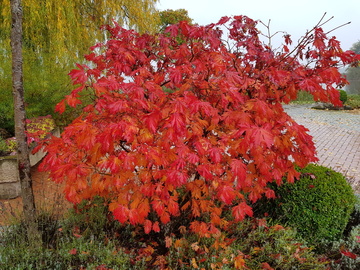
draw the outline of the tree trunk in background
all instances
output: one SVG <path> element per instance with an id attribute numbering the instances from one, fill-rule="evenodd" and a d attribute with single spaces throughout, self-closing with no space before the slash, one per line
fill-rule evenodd
<path id="1" fill-rule="evenodd" d="M 22 55 L 22 13 L 21 0 L 11 0 L 11 14 L 12 18 L 11 37 L 12 61 L 12 78 L 13 86 L 14 110 L 15 130 L 15 134 L 18 145 L 18 163 L 19 175 L 21 186 L 21 193 L 23 204 L 23 211 L 28 238 L 31 245 L 38 244 L 40 239 L 36 219 L 36 211 L 32 186 L 31 174 L 30 171 L 31 167 L 29 157 L 29 150 L 26 139 L 26 119 L 24 99 L 23 78 L 23 70 L 22 66 L 23 62 Z"/>

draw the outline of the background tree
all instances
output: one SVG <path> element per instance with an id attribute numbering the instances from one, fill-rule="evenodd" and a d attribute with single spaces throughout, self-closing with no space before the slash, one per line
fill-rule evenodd
<path id="1" fill-rule="evenodd" d="M 32 188 L 31 175 L 31 169 L 29 157 L 29 150 L 25 133 L 26 129 L 26 117 L 24 100 L 23 77 L 23 73 L 22 68 L 23 64 L 22 51 L 22 13 L 21 0 L 11 0 L 11 16 L 12 20 L 11 33 L 12 70 L 13 97 L 15 112 L 14 110 L 15 120 L 15 134 L 17 139 L 18 145 L 17 157 L 23 207 L 25 219 L 25 224 L 27 228 L 27 232 L 28 239 L 32 245 L 40 242 L 40 235 L 37 228 L 35 202 Z"/>
<path id="2" fill-rule="evenodd" d="M 11 130 L 12 110 L 13 108 L 14 114 L 15 135 L 18 143 L 18 164 L 24 209 L 25 219 L 28 226 L 28 236 L 33 244 L 38 236 L 36 223 L 35 207 L 31 184 L 29 153 L 25 134 L 26 104 L 32 116 L 52 111 L 52 107 L 59 97 L 63 95 L 66 87 L 66 81 L 58 78 L 66 78 L 65 72 L 88 48 L 92 44 L 103 37 L 99 27 L 115 18 L 123 25 L 144 32 L 150 32 L 154 30 L 157 24 L 157 14 L 154 7 L 156 0 L 126 1 L 121 5 L 116 1 L 104 1 L 100 0 L 88 1 L 41 1 L 31 0 L 26 2 L 22 8 L 20 0 L 15 1 L 0 1 L 0 60 L 2 64 L 0 68 L 1 88 L 0 115 L 4 115 L 0 119 L 7 128 Z M 12 78 L 14 105 L 11 109 L 10 96 L 11 78 Z M 23 73 L 23 49 L 25 57 L 25 77 Z M 24 84 L 27 91 L 24 92 L 23 76 L 28 84 Z"/>
<path id="3" fill-rule="evenodd" d="M 127 1 L 101 0 L 85 1 L 81 0 L 69 1 L 62 1 L 48 0 L 42 1 L 30 0 L 23 3 L 24 20 L 23 26 L 24 83 L 26 108 L 29 117 L 53 113 L 53 106 L 66 94 L 70 91 L 70 82 L 66 73 L 74 66 L 74 62 L 80 62 L 79 56 L 83 55 L 88 52 L 88 48 L 104 37 L 104 32 L 100 30 L 100 26 L 110 23 L 112 19 L 116 19 L 120 24 L 129 28 L 133 28 L 141 32 L 151 32 L 156 31 L 158 24 L 158 14 L 155 8 L 156 0 Z M 10 38 L 10 1 L 0 0 L 0 116 L 0 125 L 5 125 L 7 129 L 12 120 L 12 110 L 9 106 L 11 99 L 10 89 L 11 85 L 11 63 L 9 42 Z"/>
<path id="4" fill-rule="evenodd" d="M 314 145 L 304 126 L 298 125 L 284 110 L 281 104 L 296 99 L 298 90 L 302 89 L 312 94 L 314 99 L 341 105 L 336 87 L 343 86 L 346 82 L 337 69 L 339 65 L 351 63 L 357 59 L 353 52 L 341 50 L 339 43 L 334 37 L 329 39 L 320 27 L 316 27 L 305 35 L 291 53 L 287 47 L 292 41 L 287 35 L 281 51 L 274 51 L 260 41 L 256 22 L 245 16 L 236 16 L 232 18 L 224 17 L 217 23 L 206 26 L 191 25 L 184 21 L 168 27 L 165 32 L 155 35 L 144 35 L 115 26 L 106 28 L 109 32 L 108 42 L 93 47 L 93 52 L 85 57 L 92 65 L 80 65 L 69 73 L 76 87 L 56 108 L 60 112 L 64 112 L 67 104 L 74 107 L 81 103 L 77 95 L 82 92 L 90 95 L 93 102 L 83 109 L 83 114 L 67 127 L 60 138 L 52 138 L 44 144 L 48 153 L 41 165 L 41 170 L 48 170 L 52 179 L 57 182 L 64 182 L 66 198 L 75 204 L 99 196 L 104 197 L 115 218 L 121 223 L 140 227 L 152 240 L 157 242 L 157 249 L 165 248 L 174 243 L 165 239 L 181 237 L 183 230 L 196 233 L 203 237 L 214 237 L 219 246 L 230 223 L 240 221 L 253 212 L 249 204 L 264 196 L 270 198 L 275 196 L 267 184 L 275 181 L 279 186 L 284 181 L 293 182 L 299 175 L 295 168 L 316 161 Z M 163 86 L 172 91 L 163 92 Z"/>
<path id="5" fill-rule="evenodd" d="M 349 82 L 349 85 L 346 86 L 346 91 L 350 94 L 356 94 L 360 95 L 360 67 L 358 66 L 351 66 L 347 68 L 345 73 L 346 77 Z M 354 43 L 351 48 L 355 53 L 360 54 L 360 41 Z"/>
<path id="6" fill-rule="evenodd" d="M 160 21 L 159 25 L 160 27 L 160 31 L 163 31 L 170 25 L 178 23 L 181 21 L 186 21 L 190 24 L 192 24 L 193 20 L 189 17 L 188 12 L 187 10 L 183 9 L 171 10 L 173 9 L 166 9 L 168 10 L 160 11 L 159 13 Z"/>

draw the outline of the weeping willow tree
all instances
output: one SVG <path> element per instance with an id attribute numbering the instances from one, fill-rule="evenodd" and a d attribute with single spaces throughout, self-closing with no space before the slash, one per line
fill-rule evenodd
<path id="1" fill-rule="evenodd" d="M 99 26 L 110 23 L 114 20 L 128 28 L 133 28 L 140 32 L 155 32 L 158 27 L 158 13 L 155 7 L 157 0 L 67 0 L 60 1 L 55 0 L 28 0 L 22 2 L 23 12 L 23 35 L 24 85 L 27 116 L 32 117 L 52 113 L 54 106 L 71 88 L 67 73 L 82 56 L 88 52 L 88 48 L 103 39 L 103 33 Z M 0 123 L 0 127 L 10 130 L 13 125 L 13 109 L 10 104 L 12 99 L 11 92 L 11 64 L 10 41 L 11 18 L 10 13 L 10 0 L 0 0 Z"/>

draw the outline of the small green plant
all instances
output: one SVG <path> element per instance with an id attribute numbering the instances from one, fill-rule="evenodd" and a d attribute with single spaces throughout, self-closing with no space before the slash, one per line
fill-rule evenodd
<path id="1" fill-rule="evenodd" d="M 341 100 L 343 104 L 345 104 L 347 100 L 348 99 L 347 94 L 345 90 L 339 90 L 340 94 L 340 100 Z"/>
<path id="2" fill-rule="evenodd" d="M 9 138 L 5 139 L 4 139 L 0 137 L 0 156 L 3 156 L 12 155 L 16 153 L 17 147 L 16 138 L 14 137 Z"/>
<path id="3" fill-rule="evenodd" d="M 6 139 L 7 147 L 8 152 L 13 153 L 15 153 L 17 150 L 17 144 L 16 139 L 15 137 L 11 137 L 11 138 Z"/>
<path id="4" fill-rule="evenodd" d="M 75 229 L 80 234 L 87 237 L 94 237 L 99 238 L 106 237 L 110 237 L 110 235 L 114 235 L 117 230 L 120 229 L 121 225 L 120 223 L 115 221 L 109 211 L 107 204 L 104 199 L 99 197 L 96 197 L 91 200 L 83 200 L 80 204 L 69 210 L 65 217 L 65 220 L 63 224 L 63 229 L 71 231 Z"/>
<path id="5" fill-rule="evenodd" d="M 28 119 L 26 120 L 26 124 L 28 143 L 37 142 L 46 137 L 55 127 L 55 122 L 49 114 L 48 116 L 36 117 L 37 118 Z"/>
<path id="6" fill-rule="evenodd" d="M 46 137 L 55 127 L 55 122 L 49 114 L 48 116 L 38 117 L 26 120 L 27 126 L 27 138 L 28 144 L 32 144 L 34 142 L 38 142 Z M 16 137 L 12 137 L 10 138 L 4 139 L 0 137 L 0 156 L 2 156 L 16 153 L 17 147 Z"/>
<path id="7" fill-rule="evenodd" d="M 8 146 L 5 140 L 0 136 L 0 156 L 5 155 L 8 153 Z"/>
<path id="8" fill-rule="evenodd" d="M 14 135 L 14 112 L 12 103 L 6 102 L 8 98 L 11 102 L 12 98 L 11 94 L 8 93 L 12 91 L 3 90 L 0 95 L 0 128 L 4 129 L 11 134 Z"/>
<path id="9" fill-rule="evenodd" d="M 350 218 L 345 229 L 344 234 L 345 237 L 349 236 L 349 235 L 353 229 L 354 228 L 358 226 L 360 226 L 360 195 L 355 193 L 356 201 L 353 212 L 351 213 Z"/>
<path id="10" fill-rule="evenodd" d="M 324 243 L 326 247 L 325 252 L 324 252 L 331 262 L 331 269 L 336 270 L 355 270 L 360 269 L 360 226 L 354 226 L 348 235 L 337 241 L 330 241 Z"/>
<path id="11" fill-rule="evenodd" d="M 273 222 L 268 223 L 275 223 L 272 225 L 267 225 L 265 219 L 248 219 L 237 225 L 235 237 L 237 239 L 232 247 L 236 250 L 240 250 L 245 255 L 247 269 L 279 269 L 283 270 L 288 269 L 327 269 L 328 260 L 323 256 L 316 255 L 312 249 L 302 244 L 305 241 L 298 236 L 296 230 L 289 227 L 284 227 Z"/>
<path id="12" fill-rule="evenodd" d="M 348 238 L 332 243 L 331 249 L 327 254 L 333 261 L 332 265 L 332 269 L 337 270 L 355 270 L 360 269 L 360 226 L 356 226 L 351 232 Z"/>
<path id="13" fill-rule="evenodd" d="M 262 213 L 266 212 L 271 217 L 279 221 L 283 224 L 287 224 L 297 229 L 298 233 L 309 243 L 317 245 L 324 240 L 334 241 L 340 239 L 344 231 L 354 207 L 355 201 L 355 196 L 350 186 L 343 175 L 329 168 L 317 165 L 311 164 L 303 169 L 299 169 L 301 177 L 293 183 L 287 183 L 280 186 L 274 184 L 270 186 L 275 190 L 277 198 L 270 200 L 263 200 L 256 205 L 257 210 Z"/>

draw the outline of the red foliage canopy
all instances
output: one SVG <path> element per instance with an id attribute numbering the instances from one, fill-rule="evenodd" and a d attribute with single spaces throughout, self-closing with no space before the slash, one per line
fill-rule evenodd
<path id="1" fill-rule="evenodd" d="M 94 46 L 91 53 L 85 57 L 90 63 L 70 72 L 73 82 L 79 86 L 56 107 L 61 114 L 67 105 L 74 106 L 80 103 L 79 92 L 87 92 L 93 99 L 93 103 L 85 107 L 82 115 L 66 128 L 60 138 L 52 138 L 46 144 L 47 155 L 41 166 L 43 170 L 48 170 L 52 179 L 57 182 L 66 182 L 66 198 L 74 204 L 97 195 L 111 199 L 109 208 L 121 223 L 142 224 L 146 233 L 160 230 L 161 226 L 182 213 L 192 222 L 189 228 L 205 236 L 217 233 L 227 223 L 222 214 L 224 206 L 231 207 L 235 220 L 241 220 L 247 215 L 252 215 L 252 208 L 246 203 L 245 194 L 253 202 L 262 196 L 273 197 L 275 193 L 267 187 L 267 183 L 275 181 L 280 185 L 284 176 L 291 182 L 297 175 L 294 165 L 302 166 L 316 161 L 314 144 L 306 128 L 298 124 L 284 112 L 282 104 L 295 99 L 298 91 L 302 89 L 312 94 L 316 100 L 327 101 L 340 105 L 338 87 L 347 83 L 336 68 L 341 64 L 351 64 L 357 57 L 352 51 L 343 52 L 335 38 L 328 39 L 321 28 L 316 28 L 290 52 L 290 37 L 285 35 L 283 49 L 275 51 L 260 41 L 256 22 L 245 16 L 236 16 L 232 18 L 224 17 L 217 23 L 206 26 L 190 25 L 184 22 L 168 27 L 165 33 L 156 35 L 141 35 L 131 30 L 126 30 L 117 25 L 106 27 L 112 37 L 105 43 Z M 198 217 L 209 216 L 208 221 L 199 221 Z M 227 32 L 227 41 L 223 40 L 223 30 Z"/>

